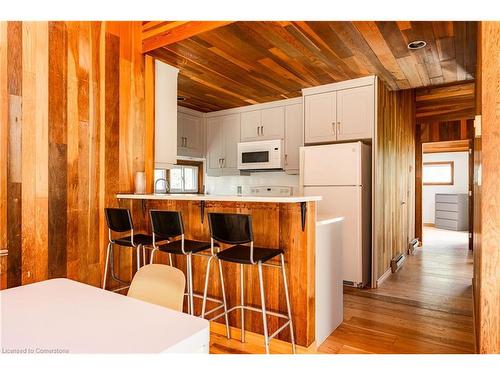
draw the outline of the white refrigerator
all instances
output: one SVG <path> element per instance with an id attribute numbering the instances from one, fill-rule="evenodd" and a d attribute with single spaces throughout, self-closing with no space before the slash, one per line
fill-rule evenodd
<path id="1" fill-rule="evenodd" d="M 345 283 L 358 287 L 369 285 L 371 274 L 371 187 L 372 182 L 371 173 L 371 146 L 360 142 L 300 147 L 300 183 L 303 194 L 310 195 L 322 196 L 322 200 L 318 202 L 317 212 L 318 218 L 337 217 L 341 216 L 345 217 L 342 232 L 342 274 Z"/>

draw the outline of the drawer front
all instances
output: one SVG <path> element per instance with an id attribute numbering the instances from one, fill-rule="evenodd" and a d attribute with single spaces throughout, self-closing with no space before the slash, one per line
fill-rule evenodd
<path id="1" fill-rule="evenodd" d="M 454 194 L 436 194 L 435 197 L 435 201 L 441 203 L 458 203 L 458 195 Z"/>
<path id="2" fill-rule="evenodd" d="M 457 212 L 458 210 L 458 205 L 455 203 L 436 203 L 435 206 L 435 210 L 438 211 L 450 211 Z"/>
<path id="3" fill-rule="evenodd" d="M 458 218 L 459 214 L 458 212 L 448 211 L 436 211 L 435 214 L 436 219 L 443 219 L 454 220 L 458 221 L 459 217 Z"/>
<path id="4" fill-rule="evenodd" d="M 435 222 L 435 226 L 436 228 L 445 229 L 457 230 L 458 229 L 458 225 L 457 221 L 444 219 L 436 219 Z"/>

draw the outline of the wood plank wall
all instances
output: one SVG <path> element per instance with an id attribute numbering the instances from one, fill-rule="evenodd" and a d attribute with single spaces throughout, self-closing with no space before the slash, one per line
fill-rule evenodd
<path id="1" fill-rule="evenodd" d="M 423 123 L 449 121 L 474 118 L 475 112 L 475 85 L 474 81 L 465 81 L 467 82 L 456 83 L 432 87 L 416 89 L 416 123 Z"/>
<path id="2" fill-rule="evenodd" d="M 500 147 L 500 134 L 498 130 L 500 119 L 500 22 L 480 22 L 479 64 L 481 95 L 478 111 L 481 115 L 482 132 L 480 141 L 480 160 L 476 160 L 476 168 L 480 162 L 482 170 L 481 184 L 477 185 L 477 179 L 475 179 L 476 187 L 479 187 L 480 199 L 480 223 L 475 223 L 480 232 L 480 237 L 474 241 L 475 263 L 475 286 L 474 290 L 477 303 L 476 320 L 476 331 L 478 339 L 477 348 L 479 353 L 500 353 L 500 233 L 499 229 L 500 217 L 500 187 L 498 183 L 500 176 L 500 155 L 498 151 Z"/>
<path id="3" fill-rule="evenodd" d="M 378 85 L 378 114 L 374 155 L 375 177 L 373 198 L 375 203 L 373 222 L 374 240 L 374 266 L 377 281 L 390 269 L 390 260 L 398 255 L 407 251 L 409 242 L 414 238 L 414 205 L 415 183 L 414 177 L 415 157 L 415 98 L 413 90 L 391 91 L 379 80 Z"/>
<path id="4" fill-rule="evenodd" d="M 145 139 L 144 126 L 144 58 L 140 52 L 141 22 L 0 22 L 0 156 L 8 162 L 0 165 L 0 250 L 7 249 L 7 269 L 7 277 L 3 271 L 1 287 L 11 287 L 55 277 L 66 277 L 94 285 L 101 284 L 105 244 L 107 237 L 102 209 L 106 206 L 117 205 L 115 194 L 120 191 L 132 191 L 134 172 L 144 170 Z M 132 259 L 127 253 L 116 261 L 123 278 L 131 275 Z"/>

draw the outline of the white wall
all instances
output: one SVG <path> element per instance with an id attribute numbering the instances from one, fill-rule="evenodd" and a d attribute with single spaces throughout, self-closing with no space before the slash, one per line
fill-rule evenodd
<path id="1" fill-rule="evenodd" d="M 221 195 L 237 195 L 237 185 L 241 185 L 243 194 L 249 194 L 250 187 L 261 186 L 293 186 L 293 194 L 298 194 L 299 176 L 297 175 L 289 175 L 284 172 L 255 172 L 257 173 L 252 173 L 248 176 L 225 176 L 217 177 L 205 175 L 205 190 L 206 194 Z"/>
<path id="2" fill-rule="evenodd" d="M 453 194 L 458 193 L 460 194 L 468 192 L 468 152 L 453 152 L 451 153 L 432 153 L 423 155 L 423 162 L 454 161 L 454 185 L 439 186 L 423 185 L 423 192 L 422 203 L 423 209 L 423 223 L 435 223 L 435 193 L 451 193 Z"/>

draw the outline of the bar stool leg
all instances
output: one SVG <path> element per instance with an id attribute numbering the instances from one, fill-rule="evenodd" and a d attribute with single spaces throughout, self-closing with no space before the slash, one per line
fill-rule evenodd
<path id="1" fill-rule="evenodd" d="M 245 341 L 245 319 L 244 315 L 245 311 L 244 306 L 244 265 L 240 263 L 240 291 L 241 289 L 240 298 L 240 305 L 242 306 L 241 311 L 241 342 L 244 343 Z"/>
<path id="2" fill-rule="evenodd" d="M 194 310 L 193 291 L 193 285 L 192 266 L 192 255 L 190 252 L 187 257 L 188 257 L 188 268 L 189 266 L 188 273 L 189 281 L 188 302 L 190 306 L 190 310 L 192 315 L 194 315 Z"/>
<path id="3" fill-rule="evenodd" d="M 143 252 L 142 250 L 143 254 L 143 266 L 147 265 L 146 264 L 146 248 L 144 245 L 142 248 Z"/>
<path id="4" fill-rule="evenodd" d="M 225 316 L 227 338 L 229 339 L 231 338 L 229 326 L 227 310 L 227 305 L 225 291 L 224 281 L 222 269 L 222 263 L 220 259 L 218 259 L 218 263 L 220 276 L 222 293 Z"/>
<path id="5" fill-rule="evenodd" d="M 290 332 L 292 347 L 293 355 L 294 353 L 295 355 L 296 351 L 293 326 L 292 321 L 291 310 L 289 296 L 287 281 L 285 267 L 284 256 L 285 255 L 281 254 L 281 264 L 283 280 L 285 292 L 287 306 L 287 310 L 289 321 Z"/>
<path id="6" fill-rule="evenodd" d="M 139 271 L 140 267 L 140 251 L 141 245 L 139 245 L 136 247 L 137 261 L 137 271 Z"/>
<path id="7" fill-rule="evenodd" d="M 111 243 L 108 243 L 106 255 L 106 260 L 105 264 L 104 277 L 103 282 L 102 289 L 106 289 L 107 274 L 109 265 L 109 260 Z"/>
<path id="8" fill-rule="evenodd" d="M 169 265 L 172 266 L 173 266 L 172 255 L 173 254 L 169 253 Z"/>
<path id="9" fill-rule="evenodd" d="M 150 255 L 150 264 L 153 264 L 154 258 L 154 254 L 157 250 L 154 248 L 153 248 Z"/>
<path id="10" fill-rule="evenodd" d="M 205 317 L 206 304 L 208 288 L 208 283 L 210 271 L 211 262 L 214 257 L 212 256 L 208 258 L 206 269 L 205 282 L 203 298 L 202 303 L 202 311 L 200 317 L 203 318 Z"/>
<path id="11" fill-rule="evenodd" d="M 263 320 L 264 338 L 265 344 L 266 354 L 269 354 L 269 340 L 268 336 L 267 319 L 265 303 L 264 287 L 263 282 L 262 268 L 262 264 L 259 260 L 258 264 L 259 282 L 260 286 L 261 302 Z"/>
<path id="12" fill-rule="evenodd" d="M 192 314 L 191 310 L 190 295 L 190 289 L 191 291 L 190 284 L 191 280 L 190 275 L 190 260 L 189 256 L 186 256 L 186 275 L 187 275 L 186 279 L 186 283 L 187 303 L 187 312 L 188 314 Z"/>

